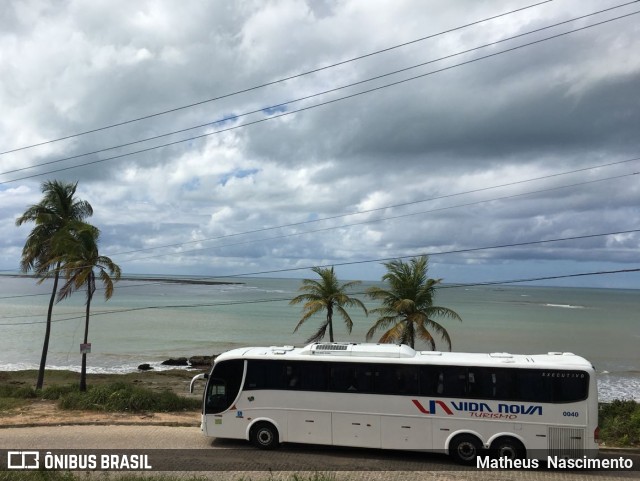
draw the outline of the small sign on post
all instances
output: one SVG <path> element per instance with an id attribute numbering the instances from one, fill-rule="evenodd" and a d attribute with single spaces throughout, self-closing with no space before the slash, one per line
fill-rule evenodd
<path id="1" fill-rule="evenodd" d="M 91 353 L 91 343 L 83 343 L 81 344 L 80 345 L 80 350 L 81 354 L 86 354 Z"/>

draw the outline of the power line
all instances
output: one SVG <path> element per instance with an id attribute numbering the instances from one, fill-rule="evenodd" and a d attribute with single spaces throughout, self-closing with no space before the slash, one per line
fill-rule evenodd
<path id="1" fill-rule="evenodd" d="M 482 286 L 495 285 L 504 285 L 518 283 L 531 282 L 590 276 L 605 275 L 640 272 L 640 268 L 587 272 L 562 275 L 549 276 L 521 279 L 450 285 L 440 285 L 438 289 Z M 211 303 L 172 305 L 166 305 L 162 306 L 158 305 L 110 311 L 103 311 L 91 314 L 95 316 L 102 315 L 125 313 L 144 310 L 159 309 L 173 309 L 238 305 L 245 305 L 261 303 L 282 302 L 290 301 L 292 298 L 275 298 L 271 299 L 265 299 Z M 0 323 L 0 326 L 14 326 L 42 324 L 47 321 L 32 321 L 34 322 L 14 323 Z M 50 322 L 61 322 L 71 320 L 84 319 L 85 315 L 53 320 Z M 358 292 L 351 295 L 363 295 L 367 292 Z"/>
<path id="2" fill-rule="evenodd" d="M 0 155 L 27 149 L 69 139 L 80 136 L 140 121 L 208 103 L 256 90 L 269 86 L 315 73 L 349 63 L 430 39 L 492 20 L 548 3 L 554 0 L 546 0 L 544 1 L 496 15 L 480 20 L 434 34 L 396 45 L 380 50 L 358 56 L 322 67 L 317 68 L 269 82 L 258 85 L 194 103 L 159 112 L 121 122 L 50 140 L 13 149 L 8 151 L 0 152 Z"/>
<path id="3" fill-rule="evenodd" d="M 624 273 L 631 273 L 640 272 L 640 268 L 633 268 L 631 269 L 624 269 L 604 271 L 600 271 L 581 273 L 577 273 L 564 275 L 548 276 L 533 278 L 527 278 L 504 281 L 496 281 L 462 284 L 440 285 L 438 289 L 456 288 L 463 287 L 472 287 L 496 285 L 511 284 L 528 282 L 552 280 L 579 277 L 601 275 L 606 275 Z"/>
<path id="4" fill-rule="evenodd" d="M 249 122 L 181 140 L 105 158 L 83 163 L 68 167 L 56 169 L 6 181 L 0 182 L 1 185 L 54 173 L 70 170 L 121 158 L 183 143 L 242 128 L 291 115 L 356 97 L 415 80 L 490 58 L 571 34 L 638 14 L 640 10 L 616 17 L 587 26 L 575 29 L 504 50 L 439 69 L 384 85 L 309 106 Z"/>
<path id="5" fill-rule="evenodd" d="M 128 261 L 138 261 L 174 255 L 181 255 L 206 250 L 245 245 L 253 243 L 269 241 L 305 235 L 339 229 L 403 218 L 430 213 L 437 212 L 502 200 L 505 200 L 539 193 L 559 190 L 579 186 L 586 185 L 638 175 L 638 171 L 629 174 L 625 174 L 587 181 L 521 193 L 507 195 L 495 198 L 476 201 L 450 206 L 441 207 L 424 211 L 396 215 L 335 226 L 276 236 L 239 242 L 231 244 L 226 244 L 182 251 L 155 255 L 131 259 Z M 240 274 L 236 276 L 245 276 L 259 274 L 270 273 L 270 271 L 260 273 Z M 120 255 L 136 251 L 130 251 L 125 253 L 115 254 L 110 254 L 110 258 Z M 291 270 L 303 270 L 310 269 L 310 267 Z M 450 197 L 457 194 L 450 194 L 441 197 Z M 236 277 L 234 276 L 223 276 L 226 277 Z M 560 174 L 552 174 L 555 176 Z"/>
<path id="6" fill-rule="evenodd" d="M 530 182 L 562 176 L 594 169 L 613 166 L 640 160 L 640 156 L 636 158 L 630 159 L 576 169 L 558 173 L 491 186 L 475 189 L 423 199 L 359 211 L 331 216 L 310 220 L 257 229 L 209 238 L 204 238 L 197 240 L 138 249 L 110 254 L 112 256 L 116 256 L 153 250 L 171 247 L 177 247 L 191 244 L 223 239 L 291 227 L 296 227 L 331 220 L 381 211 L 400 207 L 404 207 L 453 197 L 482 192 L 499 188 L 508 187 Z M 568 187 L 579 185 L 583 184 L 572 184 Z M 534 191 L 530 193 L 537 193 L 542 191 Z M 345 226 L 339 226 L 335 228 L 340 228 Z M 608 178 L 601 180 L 610 180 Z"/>
<path id="7" fill-rule="evenodd" d="M 67 157 L 6 171 L 0 173 L 2 175 L 24 171 L 47 165 L 50 165 L 121 148 L 139 144 L 185 132 L 224 123 L 232 120 L 236 120 L 253 114 L 263 112 L 270 109 L 276 109 L 324 95 L 387 77 L 475 51 L 546 30 L 622 7 L 627 6 L 640 0 L 634 1 L 594 12 L 530 31 L 476 47 L 391 72 L 305 96 L 273 105 L 235 115 L 215 121 L 138 140 Z M 154 149 L 204 137 L 226 131 L 227 129 L 214 132 L 151 148 Z M 91 162 L 86 164 L 79 164 L 62 170 L 67 170 L 91 164 Z M 145 149 L 124 154 L 126 156 L 148 151 Z M 121 155 L 100 160 L 100 162 L 115 159 L 122 157 Z M 272 118 L 278 118 L 273 116 L 261 120 L 268 120 Z M 9 182 L 24 180 L 24 177 Z M 253 122 L 240 125 L 252 125 Z M 36 176 L 45 174 L 33 174 Z M 60 171 L 56 170 L 47 173 Z"/>
<path id="8" fill-rule="evenodd" d="M 202 280 L 223 278 L 227 279 L 250 276 L 306 270 L 316 267 L 330 267 L 365 264 L 370 263 L 379 263 L 388 262 L 393 260 L 404 259 L 420 256 L 434 256 L 467 253 L 489 250 L 537 245 L 550 243 L 589 239 L 614 235 L 630 234 L 640 232 L 640 229 L 627 230 L 567 237 L 514 243 L 501 244 L 497 245 L 444 251 L 431 252 L 401 256 L 397 256 L 356 261 L 299 267 L 247 273 L 235 274 L 220 276 L 197 276 Z M 9 296 L 3 299 L 10 298 Z"/>
<path id="9" fill-rule="evenodd" d="M 640 232 L 640 229 L 622 231 L 594 234 L 551 239 L 516 243 L 510 243 L 490 246 L 443 251 L 430 252 L 401 256 L 397 256 L 374 259 L 310 266 L 274 270 L 228 275 L 223 277 L 230 278 L 252 276 L 277 273 L 298 271 L 311 269 L 315 267 L 338 267 L 350 265 L 357 265 L 377 262 L 379 263 L 422 256 L 432 256 L 467 253 L 475 252 L 485 250 L 494 250 L 504 248 L 520 247 L 572 240 L 581 240 L 585 239 Z"/>
<path id="10" fill-rule="evenodd" d="M 468 207 L 485 203 L 515 198 L 529 195 L 558 190 L 623 178 L 638 174 L 638 171 L 630 174 L 626 174 L 588 181 L 534 191 L 508 195 L 495 198 L 476 201 L 411 213 L 402 214 L 335 226 L 322 228 L 275 236 L 232 243 L 186 250 L 137 258 L 129 259 L 130 262 L 174 255 L 178 255 L 207 250 L 229 247 L 233 247 L 267 241 L 277 240 L 322 232 L 381 222 L 448 210 L 464 207 Z M 111 254 L 112 258 L 120 254 Z"/>

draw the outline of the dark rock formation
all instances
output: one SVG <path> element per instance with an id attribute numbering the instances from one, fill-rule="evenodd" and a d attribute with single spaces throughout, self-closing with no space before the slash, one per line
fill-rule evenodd
<path id="1" fill-rule="evenodd" d="M 188 361 L 186 357 L 182 357 L 178 358 L 173 358 L 166 360 L 161 363 L 162 365 L 173 366 L 186 366 L 188 365 Z"/>
<path id="2" fill-rule="evenodd" d="M 138 366 L 138 370 L 146 371 L 151 370 L 154 368 L 147 363 L 143 363 Z"/>
<path id="3" fill-rule="evenodd" d="M 200 356 L 193 356 L 189 358 L 188 362 L 191 367 L 195 367 L 202 368 L 211 366 L 216 356 L 208 356 L 202 355 Z"/>

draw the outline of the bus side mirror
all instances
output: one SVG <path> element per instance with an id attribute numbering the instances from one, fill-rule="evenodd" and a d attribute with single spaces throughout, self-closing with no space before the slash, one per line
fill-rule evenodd
<path id="1" fill-rule="evenodd" d="M 194 388 L 194 386 L 195 382 L 201 379 L 206 379 L 208 378 L 208 374 L 199 374 L 192 378 L 191 382 L 190 383 L 189 391 L 192 395 Z"/>

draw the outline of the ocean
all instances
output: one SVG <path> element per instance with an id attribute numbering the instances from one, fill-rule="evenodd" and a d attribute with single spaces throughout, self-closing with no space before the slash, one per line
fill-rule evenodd
<path id="1" fill-rule="evenodd" d="M 170 282 L 146 278 L 120 281 L 111 300 L 103 302 L 103 291 L 97 291 L 93 301 L 89 338 L 93 348 L 88 356 L 88 372 L 127 372 L 136 370 L 140 363 L 149 363 L 159 370 L 163 360 L 173 357 L 216 354 L 240 346 L 303 345 L 322 318 L 310 319 L 297 333 L 292 333 L 301 315 L 301 306 L 290 306 L 288 300 L 295 296 L 300 285 L 300 279 L 243 278 L 230 280 L 233 284 L 214 285 Z M 640 398 L 640 291 L 632 290 L 512 286 L 454 287 L 444 285 L 437 293 L 436 304 L 456 310 L 464 321 L 441 320 L 451 336 L 454 352 L 504 352 L 534 354 L 556 351 L 576 353 L 590 360 L 598 371 L 600 400 Z M 40 359 L 51 280 L 37 286 L 35 279 L 0 276 L 0 370 L 37 369 Z M 84 334 L 84 292 L 79 292 L 55 306 L 47 368 L 79 370 L 81 357 L 78 349 Z M 341 319 L 336 316 L 334 330 L 337 341 L 362 342 L 374 319 L 352 308 L 353 332 L 348 334 Z M 361 296 L 368 308 L 376 307 L 375 303 Z M 364 283 L 357 290 L 361 292 L 374 283 Z M 445 345 L 436 338 L 437 348 L 446 349 Z"/>

